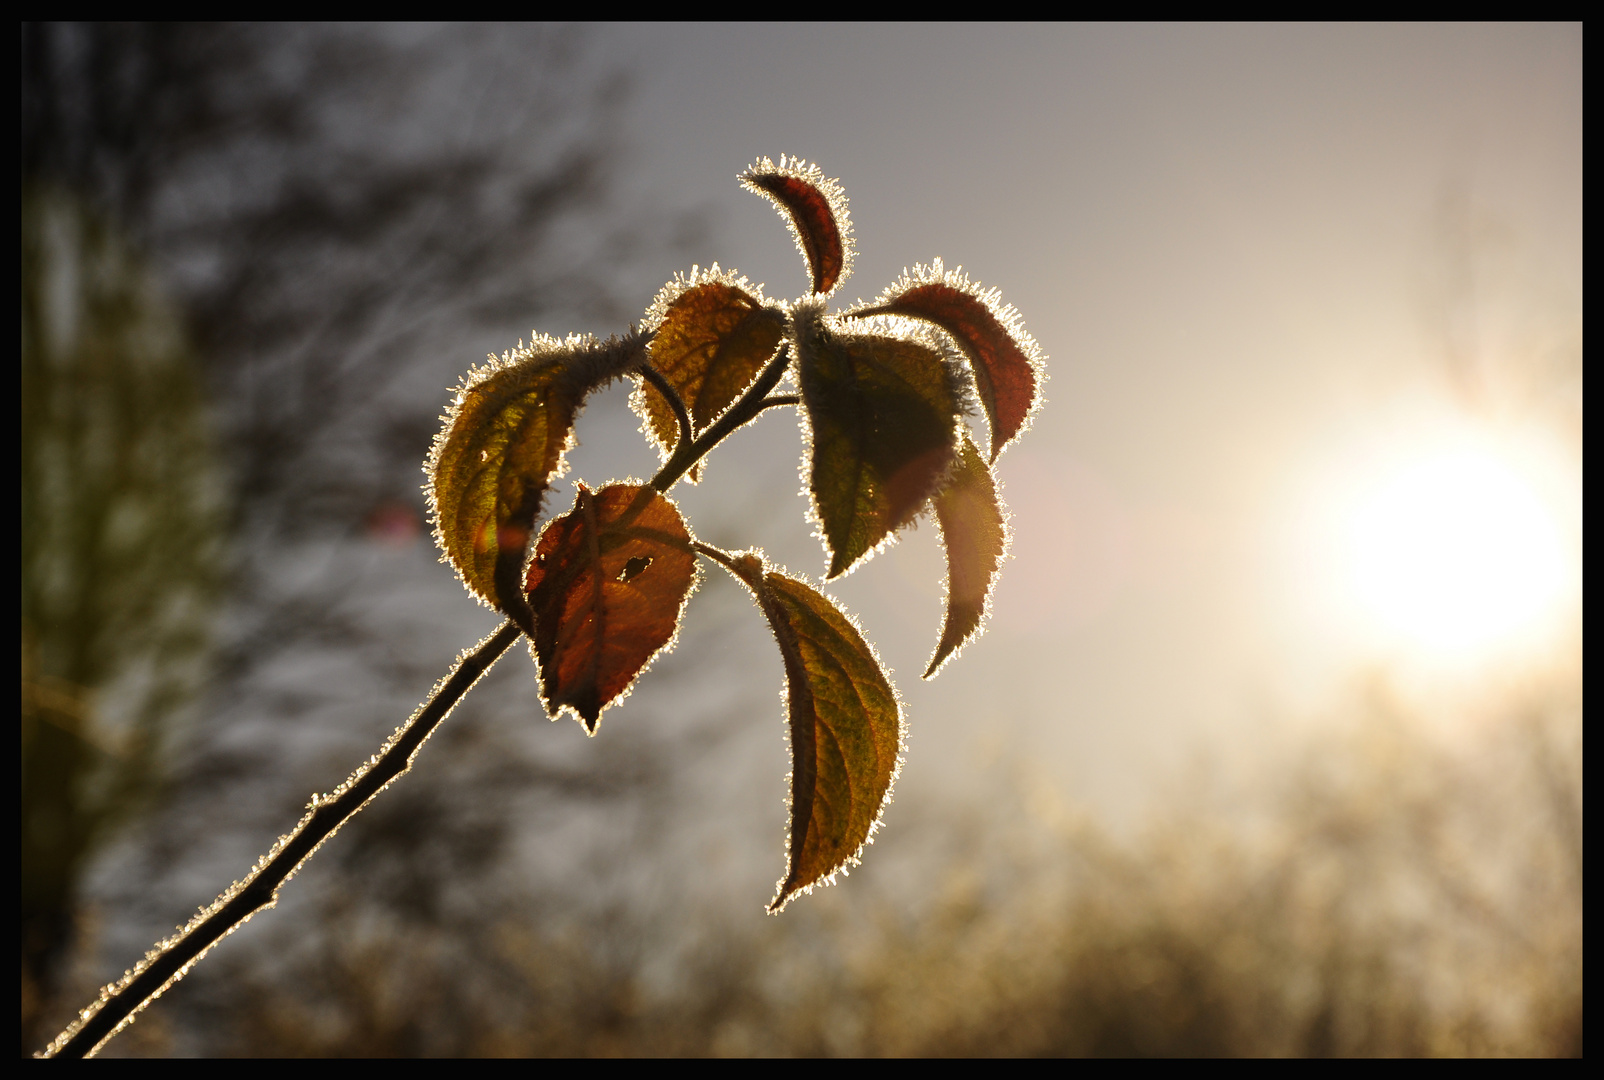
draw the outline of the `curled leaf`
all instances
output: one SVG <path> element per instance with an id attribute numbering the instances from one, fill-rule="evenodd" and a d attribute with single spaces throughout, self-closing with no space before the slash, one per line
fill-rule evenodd
<path id="1" fill-rule="evenodd" d="M 806 262 L 814 294 L 828 294 L 850 274 L 853 255 L 851 229 L 845 194 L 836 180 L 826 178 L 819 167 L 782 155 L 778 163 L 764 156 L 738 177 L 744 187 L 773 201 L 783 214 Z"/>
<path id="2" fill-rule="evenodd" d="M 804 309 L 796 313 L 800 383 L 806 418 L 811 430 L 809 484 L 813 505 L 831 561 L 827 577 L 834 578 L 852 569 L 899 529 L 911 522 L 944 480 L 954 459 L 964 401 L 954 368 L 938 345 L 915 332 L 883 333 L 840 333 L 826 326 L 816 313 Z"/>
<path id="3" fill-rule="evenodd" d="M 785 666 L 789 737 L 792 760 L 786 873 L 768 910 L 779 911 L 796 895 L 832 881 L 835 874 L 856 863 L 880 821 L 901 764 L 904 724 L 900 702 L 875 654 L 851 620 L 831 600 L 800 581 L 766 568 L 758 556 L 749 553 L 736 557 L 734 571 L 753 592 L 774 633 Z"/>
<path id="4" fill-rule="evenodd" d="M 581 484 L 573 510 L 549 523 L 539 538 L 526 580 L 536 624 L 531 648 L 539 666 L 542 695 L 548 714 L 555 718 L 564 707 L 573 710 L 589 732 L 594 734 L 602 710 L 627 695 L 634 681 L 654 657 L 672 645 L 683 608 L 697 580 L 691 537 L 674 503 L 647 485 L 611 485 L 593 494 Z"/>
<path id="5" fill-rule="evenodd" d="M 533 630 L 521 585 L 528 544 L 546 492 L 565 467 L 563 455 L 572 444 L 574 420 L 586 394 L 638 366 L 645 354 L 641 338 L 603 341 L 575 335 L 564 341 L 541 335 L 468 374 L 454 397 L 425 465 L 428 498 L 436 541 L 471 593 L 487 605 L 511 616 L 527 634 Z"/>
<path id="6" fill-rule="evenodd" d="M 725 273 L 715 264 L 708 272 L 694 269 L 689 277 L 676 280 L 663 289 L 647 314 L 646 329 L 655 333 L 648 351 L 652 365 L 679 393 L 690 414 L 694 432 L 699 435 L 742 394 L 773 355 L 784 332 L 786 319 L 783 310 L 765 302 L 760 289 L 733 273 Z M 643 420 L 643 429 L 657 445 L 665 462 L 679 439 L 679 428 L 668 400 L 657 388 L 642 380 L 630 403 Z"/>
<path id="7" fill-rule="evenodd" d="M 1013 305 L 1002 305 L 998 289 L 983 290 L 959 270 L 946 272 L 939 258 L 928 267 L 917 266 L 866 308 L 849 313 L 854 316 L 897 315 L 929 321 L 949 333 L 969 358 L 991 431 L 990 462 L 995 462 L 1000 452 L 1022 432 L 1040 403 L 1044 359 L 1038 343 L 1023 329 L 1021 317 Z"/>
<path id="8" fill-rule="evenodd" d="M 947 486 L 933 500 L 947 555 L 946 612 L 941 639 L 923 677 L 929 680 L 956 652 L 982 629 L 992 593 L 1009 541 L 1007 524 L 992 474 L 966 429 L 962 432 L 959 456 Z"/>

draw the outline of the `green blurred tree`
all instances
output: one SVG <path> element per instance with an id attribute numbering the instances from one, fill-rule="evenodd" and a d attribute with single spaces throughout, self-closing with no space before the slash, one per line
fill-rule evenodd
<path id="1" fill-rule="evenodd" d="M 108 827 L 153 790 L 175 717 L 196 688 L 223 559 L 224 511 L 221 478 L 192 352 L 178 320 L 145 267 L 110 226 L 69 194 L 44 188 L 24 189 L 22 200 L 21 558 L 22 562 L 21 919 L 24 1048 L 30 1048 L 33 1011 L 53 987 L 57 961 L 71 936 L 74 888 L 85 859 Z"/>

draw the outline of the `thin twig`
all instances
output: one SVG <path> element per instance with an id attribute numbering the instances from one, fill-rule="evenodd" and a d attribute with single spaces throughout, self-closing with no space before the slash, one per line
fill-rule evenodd
<path id="1" fill-rule="evenodd" d="M 98 1001 L 87 1008 L 39 1057 L 89 1057 L 134 1020 L 140 1010 L 178 981 L 213 946 L 260 911 L 276 904 L 278 890 L 341 826 L 408 769 L 422 744 L 468 691 L 521 634 L 518 624 L 510 620 L 463 657 L 427 700 L 372 759 L 356 770 L 334 793 L 313 797 L 309 813 L 261 860 L 254 871 L 223 894 L 176 935 L 160 944 L 120 981 L 104 988 Z M 790 359 L 788 346 L 778 352 L 739 401 L 696 439 L 690 439 L 690 419 L 681 398 L 658 372 L 644 364 L 641 375 L 665 393 L 679 420 L 682 436 L 674 452 L 649 485 L 663 493 L 724 438 L 768 408 L 797 402 L 794 396 L 765 397 L 785 374 Z M 696 548 L 734 568 L 726 553 L 697 544 Z"/>
<path id="2" fill-rule="evenodd" d="M 734 557 L 729 553 L 719 548 L 700 541 L 692 541 L 691 546 L 692 550 L 707 557 L 729 569 L 734 574 L 738 574 Z"/>
<path id="3" fill-rule="evenodd" d="M 679 443 L 674 453 L 650 483 L 660 492 L 665 492 L 702 457 L 732 432 L 745 424 L 767 408 L 766 395 L 783 377 L 790 362 L 790 345 L 780 349 L 743 396 L 692 443 Z"/>
<path id="4" fill-rule="evenodd" d="M 212 946 L 263 908 L 275 906 L 278 890 L 327 839 L 395 779 L 407 772 L 421 745 L 458 702 L 519 636 L 518 627 L 509 620 L 472 650 L 462 656 L 450 674 L 438 684 L 433 694 L 393 736 L 379 754 L 362 765 L 332 794 L 313 797 L 310 810 L 293 831 L 282 838 L 249 876 L 226 892 L 171 940 L 162 943 L 135 969 L 102 991 L 100 1000 L 83 1011 L 41 1056 L 88 1057 L 133 1020 L 139 1011 L 180 979 Z"/>

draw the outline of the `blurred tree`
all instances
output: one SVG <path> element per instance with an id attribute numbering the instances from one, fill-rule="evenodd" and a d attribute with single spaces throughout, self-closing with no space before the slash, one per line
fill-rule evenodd
<path id="1" fill-rule="evenodd" d="M 347 525 L 370 510 L 388 477 L 369 451 L 373 429 L 407 422 L 383 413 L 384 391 L 423 355 L 438 353 L 440 382 L 454 378 L 464 326 L 559 311 L 566 317 L 622 317 L 603 258 L 661 243 L 665 231 L 629 222 L 575 239 L 571 225 L 608 199 L 620 79 L 576 78 L 577 46 L 570 32 L 514 33 L 469 28 L 415 40 L 362 29 L 144 26 L 32 26 L 24 28 L 23 173 L 74 191 L 131 233 L 167 274 L 182 301 L 222 414 L 238 490 L 241 524 L 295 531 Z M 405 492 L 417 491 L 415 445 L 405 455 Z M 417 422 L 431 435 L 439 402 L 430 399 Z M 458 103 L 460 115 L 438 115 L 442 96 Z M 498 79 L 515 62 L 519 78 Z"/>
<path id="2" fill-rule="evenodd" d="M 828 890 L 787 920 L 733 920 L 714 907 L 663 896 L 566 924 L 557 905 L 482 907 L 473 923 L 444 928 L 373 910 L 353 920 L 351 900 L 373 868 L 348 865 L 323 901 L 341 912 L 317 947 L 293 954 L 291 975 L 225 956 L 208 986 L 231 1006 L 214 1010 L 200 1045 L 211 1056 L 1097 1056 L 1130 1057 L 1581 1056 L 1582 1044 L 1581 700 L 1556 682 L 1484 728 L 1441 739 L 1379 691 L 1354 704 L 1350 727 L 1274 757 L 1243 787 L 1206 776 L 1172 787 L 1150 830 L 1122 841 L 1063 805 L 1047 778 L 1022 764 L 987 802 L 918 807 L 908 827 L 932 843 L 916 877 L 855 875 L 855 890 Z M 415 841 L 438 808 L 374 807 Z M 416 850 L 408 867 L 448 861 Z"/>
<path id="3" fill-rule="evenodd" d="M 22 561 L 21 924 L 25 1050 L 35 1004 L 52 989 L 54 966 L 69 936 L 73 887 L 86 855 L 107 824 L 149 793 L 174 713 L 195 688 L 209 609 L 221 571 L 222 503 L 219 472 L 191 352 L 178 322 L 143 266 L 107 225 L 66 193 L 24 189 L 22 201 L 21 557 Z"/>
<path id="4" fill-rule="evenodd" d="M 498 340 L 544 319 L 622 318 L 616 268 L 640 251 L 669 249 L 698 235 L 695 218 L 667 216 L 646 223 L 612 205 L 624 79 L 587 63 L 575 31 L 534 28 L 401 29 L 264 26 L 24 24 L 22 47 L 22 176 L 24 196 L 24 1049 L 36 1050 L 31 1009 L 49 989 L 70 934 L 74 889 L 94 837 L 155 779 L 181 686 L 192 686 L 207 592 L 224 575 L 226 604 L 212 641 L 208 710 L 274 712 L 240 689 L 274 659 L 308 642 L 386 664 L 383 630 L 339 602 L 348 585 L 336 565 L 290 577 L 283 552 L 293 542 L 416 529 L 424 517 L 417 468 L 436 425 L 443 390 L 462 368 L 462 341 L 484 327 Z M 122 674 L 138 673 L 140 697 L 117 700 L 117 739 L 88 722 L 90 695 Z M 272 767 L 267 761 L 231 760 L 226 771 L 201 755 L 182 779 Z M 159 278 L 177 313 L 162 308 L 154 282 Z"/>

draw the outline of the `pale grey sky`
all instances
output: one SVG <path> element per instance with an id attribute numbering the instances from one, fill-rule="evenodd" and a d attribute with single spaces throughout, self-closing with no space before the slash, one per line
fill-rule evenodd
<path id="1" fill-rule="evenodd" d="M 781 296 L 800 292 L 803 270 L 772 207 L 738 189 L 733 176 L 758 155 L 798 154 L 840 178 L 850 199 L 859 257 L 841 300 L 873 296 L 908 265 L 940 256 L 1015 303 L 1049 356 L 1048 403 L 1033 430 L 999 467 L 1018 537 L 989 632 L 931 685 L 916 680 L 939 623 L 941 562 L 933 529 L 924 528 L 830 589 L 857 612 L 895 671 L 914 723 L 908 787 L 963 773 L 975 746 L 1002 733 L 1076 798 L 1112 808 L 1130 798 L 1132 775 L 1155 763 L 1170 769 L 1200 745 L 1228 755 L 1246 716 L 1316 710 L 1351 682 L 1366 655 L 1287 592 L 1281 559 L 1297 492 L 1399 402 L 1444 382 L 1429 300 L 1441 271 L 1440 210 L 1455 196 L 1490 225 L 1500 278 L 1479 303 L 1528 311 L 1526 333 L 1580 333 L 1582 36 L 1580 26 L 761 26 L 607 26 L 594 29 L 598 52 L 635 70 L 633 183 L 656 198 L 709 207 L 722 229 L 702 260 L 737 268 Z M 797 488 L 795 430 L 773 418 L 713 469 L 762 476 L 749 484 Z M 797 500 L 751 536 L 793 568 L 818 576 L 824 567 Z M 682 495 L 693 520 L 717 499 L 710 487 Z"/>

